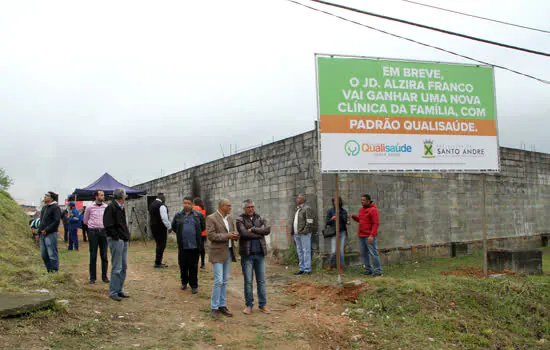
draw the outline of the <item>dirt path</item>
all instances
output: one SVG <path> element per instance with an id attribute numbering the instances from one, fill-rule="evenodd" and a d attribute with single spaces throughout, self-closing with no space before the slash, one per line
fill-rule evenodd
<path id="1" fill-rule="evenodd" d="M 232 263 L 227 295 L 228 306 L 235 315 L 231 318 L 223 317 L 219 320 L 212 320 L 210 316 L 210 300 L 213 277 L 211 264 L 206 263 L 206 269 L 199 270 L 199 293 L 193 296 L 189 289 L 181 292 L 176 248 L 170 244 L 165 254 L 165 261 L 170 267 L 166 269 L 153 269 L 154 243 L 132 242 L 129 247 L 129 265 L 125 289 L 132 297 L 119 302 L 108 299 L 108 285 L 100 281 L 88 286 L 88 243 L 83 243 L 79 252 L 62 252 L 61 269 L 70 272 L 75 283 L 61 285 L 53 291 L 71 302 L 67 313 L 47 314 L 16 320 L 9 320 L 0 322 L 7 335 L 0 338 L 7 345 L 17 345 L 29 348 L 98 348 L 227 349 L 294 349 L 367 348 L 361 337 L 361 326 L 341 314 L 345 310 L 344 299 L 327 292 L 327 286 L 316 287 L 318 282 L 327 275 L 319 274 L 305 277 L 292 275 L 294 269 L 271 263 L 267 264 L 267 293 L 268 305 L 273 311 L 271 315 L 260 313 L 256 307 L 251 315 L 241 313 L 244 306 L 243 278 L 239 263 Z M 23 333 L 18 327 L 23 327 L 27 330 Z"/>

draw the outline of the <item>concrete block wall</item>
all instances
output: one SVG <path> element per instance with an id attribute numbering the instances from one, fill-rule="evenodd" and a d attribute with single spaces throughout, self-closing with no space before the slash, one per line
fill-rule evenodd
<path id="1" fill-rule="evenodd" d="M 445 242 L 478 240 L 482 238 L 483 219 L 482 212 L 482 175 L 474 174 L 430 174 L 396 175 L 340 174 L 340 188 L 345 207 L 351 213 L 358 213 L 362 194 L 368 193 L 373 197 L 380 212 L 381 222 L 378 243 L 380 248 L 408 247 L 428 244 L 432 245 Z M 497 175 L 486 175 L 486 202 L 487 230 L 489 238 L 510 237 L 520 237 L 545 232 L 550 226 L 550 216 L 547 212 L 550 207 L 550 155 L 507 148 L 501 148 L 501 173 Z M 330 204 L 330 198 L 335 194 L 335 175 L 323 175 L 323 209 L 325 213 Z M 349 243 L 350 247 L 357 247 L 357 224 L 352 223 Z"/>
<path id="2" fill-rule="evenodd" d="M 281 249 L 288 248 L 290 229 L 289 219 L 294 216 L 295 198 L 299 193 L 305 194 L 315 211 L 317 207 L 317 180 L 319 176 L 316 172 L 316 135 L 312 132 L 308 132 L 257 148 L 243 152 L 135 186 L 137 188 L 146 190 L 149 195 L 155 195 L 159 192 L 165 192 L 170 218 L 182 208 L 183 197 L 187 195 L 200 196 L 205 202 L 207 213 L 213 213 L 217 208 L 217 201 L 222 198 L 228 198 L 233 203 L 232 216 L 242 214 L 242 201 L 246 199 L 254 200 L 258 212 L 264 216 L 272 227 L 272 232 L 268 239 L 268 243 L 272 248 Z M 142 226 L 146 226 L 148 218 L 146 207 L 147 198 L 143 198 L 136 200 L 128 201 L 129 210 L 137 213 L 129 218 L 130 229 L 134 236 L 143 236 L 143 230 L 138 225 L 137 216 Z"/>
<path id="3" fill-rule="evenodd" d="M 218 199 L 225 197 L 233 201 L 233 216 L 242 213 L 241 201 L 249 198 L 255 201 L 258 212 L 265 216 L 273 229 L 267 244 L 276 249 L 287 249 L 289 242 L 289 234 L 297 194 L 305 192 L 309 204 L 319 217 L 319 231 L 313 238 L 313 249 L 324 254 L 330 249 L 330 243 L 319 234 L 324 226 L 326 211 L 331 204 L 335 188 L 334 175 L 319 175 L 317 131 L 311 131 L 185 170 L 135 186 L 153 195 L 160 191 L 166 194 L 170 217 L 182 208 L 182 198 L 187 195 L 203 197 L 209 214 L 216 210 Z M 379 247 L 383 249 L 430 246 L 456 241 L 476 241 L 482 238 L 482 174 L 426 174 L 404 175 L 340 174 L 341 195 L 350 214 L 359 212 L 361 194 L 370 193 L 377 204 L 381 217 Z M 489 238 L 523 237 L 547 231 L 550 227 L 550 216 L 546 212 L 550 205 L 550 155 L 501 147 L 501 174 L 486 176 L 486 207 Z M 134 236 L 147 236 L 144 229 L 148 221 L 146 198 L 128 201 L 130 230 Z M 347 251 L 357 251 L 357 224 L 353 222 L 349 229 Z"/>

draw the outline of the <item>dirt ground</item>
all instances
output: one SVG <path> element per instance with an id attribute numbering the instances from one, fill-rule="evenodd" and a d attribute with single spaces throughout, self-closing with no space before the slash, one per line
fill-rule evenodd
<path id="1" fill-rule="evenodd" d="M 294 276 L 295 266 L 288 267 L 267 262 L 267 292 L 268 306 L 273 311 L 270 315 L 259 312 L 256 307 L 250 316 L 242 313 L 244 306 L 243 278 L 239 262 L 232 264 L 227 294 L 228 306 L 234 314 L 233 318 L 222 317 L 219 321 L 210 318 L 210 300 L 213 277 L 211 264 L 207 263 L 205 269 L 199 269 L 199 293 L 193 296 L 189 289 L 181 292 L 176 248 L 170 244 L 165 254 L 166 269 L 153 269 L 155 242 L 131 242 L 129 246 L 129 264 L 125 289 L 131 297 L 120 302 L 108 299 L 108 285 L 99 280 L 93 285 L 87 284 L 89 259 L 88 244 L 82 241 L 80 251 L 64 252 L 61 256 L 60 270 L 70 272 L 72 280 L 53 287 L 52 291 L 71 303 L 67 311 L 43 312 L 35 315 L 0 321 L 0 347 L 34 349 L 59 348 L 90 348 L 211 349 L 327 349 L 368 348 L 372 346 L 364 337 L 364 325 L 350 319 L 345 312 L 345 302 L 353 302 L 364 286 L 341 289 L 335 286 L 336 274 L 315 273 L 310 276 Z M 64 251 L 67 247 L 60 240 L 59 248 Z"/>
<path id="2" fill-rule="evenodd" d="M 484 278 L 485 276 L 483 269 L 480 267 L 459 267 L 454 270 L 450 271 L 445 271 L 441 272 L 441 275 L 446 276 L 463 276 L 480 278 Z M 497 275 L 515 275 L 516 273 L 512 271 L 508 270 L 501 271 L 487 271 L 488 276 Z"/>

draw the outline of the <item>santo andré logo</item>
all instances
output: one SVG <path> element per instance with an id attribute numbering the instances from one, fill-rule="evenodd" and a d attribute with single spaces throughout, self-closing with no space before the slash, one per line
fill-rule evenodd
<path id="1" fill-rule="evenodd" d="M 424 153 L 423 158 L 435 158 L 433 147 L 434 141 L 428 138 L 424 140 L 424 150 L 423 148 Z"/>
<path id="2" fill-rule="evenodd" d="M 345 143 L 344 148 L 345 151 L 348 156 L 356 156 L 359 154 L 361 146 L 360 145 L 357 141 L 353 140 L 350 140 Z"/>

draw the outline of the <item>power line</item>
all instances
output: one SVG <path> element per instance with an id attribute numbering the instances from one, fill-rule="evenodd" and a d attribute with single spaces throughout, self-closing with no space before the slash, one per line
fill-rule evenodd
<path id="1" fill-rule="evenodd" d="M 485 43 L 498 46 L 534 54 L 550 57 L 550 53 L 543 52 L 524 48 L 520 47 L 497 42 L 481 38 L 471 36 L 446 30 L 421 24 L 400 19 L 383 15 L 373 13 L 342 5 L 324 1 L 320 0 L 308 0 L 310 1 L 346 10 L 358 13 L 376 17 L 401 23 L 443 33 Z"/>
<path id="2" fill-rule="evenodd" d="M 538 81 L 545 84 L 550 84 L 550 80 L 546 80 L 541 78 L 512 69 L 500 65 L 494 64 L 480 60 L 461 54 L 439 47 L 425 43 L 383 30 L 337 15 L 332 13 L 309 6 L 294 0 L 285 0 L 290 2 L 304 7 L 312 10 L 326 14 L 330 16 L 335 17 L 348 22 L 374 30 L 378 32 L 415 43 L 423 46 L 432 48 L 446 53 L 479 63 L 492 66 L 498 68 Z"/>
<path id="3" fill-rule="evenodd" d="M 550 31 L 531 27 L 515 24 L 503 21 L 493 19 L 466 13 L 448 9 L 432 5 L 422 3 L 410 0 L 400 0 L 402 1 L 418 5 L 436 9 L 444 11 L 462 15 L 471 17 L 484 20 L 502 24 L 530 30 L 545 33 L 550 33 Z"/>

